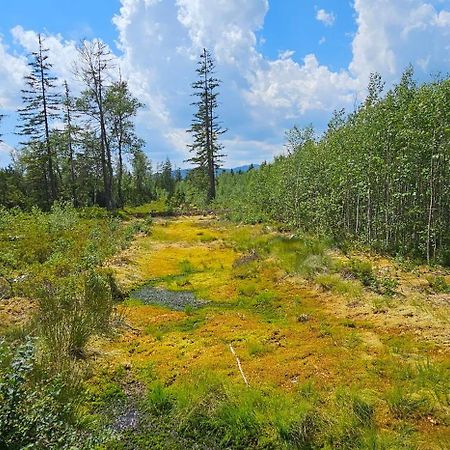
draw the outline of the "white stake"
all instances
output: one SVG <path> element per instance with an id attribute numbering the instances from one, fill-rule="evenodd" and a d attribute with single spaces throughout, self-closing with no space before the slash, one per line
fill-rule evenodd
<path id="1" fill-rule="evenodd" d="M 242 368 L 241 363 L 234 349 L 230 343 L 229 346 L 230 350 L 235 357 L 237 362 L 238 367 L 244 381 L 247 387 L 249 387 L 249 384 L 245 375 Z"/>

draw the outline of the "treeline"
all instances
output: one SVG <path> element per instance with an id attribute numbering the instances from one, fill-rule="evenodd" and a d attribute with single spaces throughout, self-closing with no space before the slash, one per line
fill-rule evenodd
<path id="1" fill-rule="evenodd" d="M 219 179 L 217 205 L 235 219 L 253 221 L 276 220 L 310 232 L 331 235 L 339 242 L 351 241 L 363 244 L 380 251 L 450 264 L 450 79 L 443 79 L 419 85 L 415 82 L 411 67 L 403 75 L 400 82 L 385 94 L 381 77 L 375 74 L 371 78 L 368 97 L 353 114 L 346 115 L 344 111 L 335 112 L 324 135 L 318 140 L 310 126 L 304 129 L 295 128 L 288 133 L 288 155 L 277 157 L 274 163 L 264 165 L 259 169 L 240 175 L 222 174 Z"/>
<path id="2" fill-rule="evenodd" d="M 107 46 L 100 41 L 82 42 L 78 49 L 78 58 L 74 66 L 74 71 L 83 88 L 79 97 L 73 96 L 67 81 L 59 80 L 53 75 L 52 64 L 43 37 L 38 37 L 38 50 L 30 55 L 29 63 L 30 71 L 25 78 L 25 87 L 22 92 L 22 104 L 18 112 L 20 119 L 18 131 L 22 139 L 22 147 L 16 155 L 13 164 L 5 169 L 0 169 L 0 204 L 7 207 L 18 206 L 25 208 L 37 206 L 48 210 L 55 201 L 71 202 L 75 206 L 99 205 L 112 209 L 128 204 L 139 204 L 156 198 L 159 189 L 172 189 L 173 180 L 167 180 L 169 174 L 172 178 L 172 168 L 169 160 L 157 169 L 157 173 L 153 175 L 150 161 L 142 149 L 145 142 L 136 135 L 134 122 L 139 109 L 144 106 L 130 93 L 127 82 L 123 80 Z"/>
<path id="3" fill-rule="evenodd" d="M 174 171 L 168 159 L 153 171 L 150 160 L 143 150 L 144 141 L 136 135 L 135 120 L 138 111 L 144 106 L 131 93 L 126 82 L 122 77 L 107 46 L 99 40 L 83 41 L 78 48 L 78 57 L 74 65 L 74 73 L 83 87 L 79 97 L 72 96 L 68 83 L 55 77 L 43 37 L 39 34 L 36 51 L 31 54 L 29 60 L 30 73 L 24 79 L 26 87 L 22 91 L 22 104 L 18 111 L 20 119 L 17 132 L 22 136 L 22 147 L 9 167 L 0 171 L 0 206 L 29 208 L 35 205 L 48 211 L 55 202 L 71 202 L 75 207 L 97 205 L 112 210 L 128 205 L 139 205 L 161 197 L 171 198 L 181 177 L 180 172 Z M 191 178 L 194 186 L 187 187 L 182 184 L 176 196 L 177 204 L 188 202 L 192 188 L 194 197 L 205 197 L 208 202 L 215 197 L 216 173 L 222 158 L 222 146 L 217 140 L 224 132 L 217 117 L 219 79 L 215 77 L 215 62 L 211 53 L 204 49 L 199 59 L 196 72 L 197 80 L 192 84 L 193 94 L 197 99 L 192 105 L 196 109 L 188 132 L 192 135 L 191 158 L 187 161 L 195 166 Z"/>

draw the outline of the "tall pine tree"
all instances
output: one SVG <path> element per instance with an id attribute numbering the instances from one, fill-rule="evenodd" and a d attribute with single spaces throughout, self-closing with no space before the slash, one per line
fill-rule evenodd
<path id="1" fill-rule="evenodd" d="M 79 203 L 78 198 L 75 161 L 75 137 L 78 131 L 78 129 L 73 122 L 74 115 L 76 115 L 75 100 L 71 95 L 67 81 L 64 81 L 64 135 L 67 152 L 67 158 L 70 177 L 69 175 L 70 183 L 70 189 L 73 205 L 77 207 Z"/>
<path id="2" fill-rule="evenodd" d="M 24 105 L 19 111 L 21 122 L 18 133 L 27 139 L 21 144 L 28 146 L 34 161 L 41 167 L 47 206 L 57 199 L 57 182 L 55 173 L 56 159 L 51 141 L 51 121 L 57 117 L 60 100 L 60 95 L 56 90 L 55 77 L 51 75 L 52 65 L 49 60 L 48 49 L 44 47 L 42 36 L 38 34 L 38 49 L 31 54 L 32 58 L 29 64 L 31 71 L 25 78 L 26 88 L 22 90 L 22 98 Z"/>
<path id="3" fill-rule="evenodd" d="M 225 155 L 222 154 L 223 145 L 219 143 L 219 138 L 226 130 L 221 127 L 216 111 L 218 106 L 218 88 L 221 82 L 215 75 L 215 62 L 213 57 L 207 49 L 204 49 L 200 57 L 196 71 L 199 78 L 192 85 L 194 92 L 194 96 L 198 97 L 198 100 L 192 104 L 198 108 L 194 115 L 190 129 L 188 130 L 193 136 L 193 142 L 189 147 L 194 156 L 186 161 L 193 163 L 196 168 L 205 172 L 208 180 L 208 185 L 207 200 L 210 201 L 215 198 L 216 192 L 216 171 L 220 166 L 221 160 Z"/>
<path id="4" fill-rule="evenodd" d="M 112 158 L 106 120 L 105 101 L 107 72 L 111 68 L 113 57 L 106 44 L 98 40 L 91 42 L 83 41 L 81 45 L 78 49 L 79 53 L 79 64 L 77 69 L 77 73 L 80 79 L 84 82 L 85 86 L 82 96 L 78 103 L 79 108 L 94 121 L 100 136 L 99 142 L 101 153 L 101 164 L 102 170 L 105 206 L 109 209 L 114 209 L 113 188 L 113 177 Z"/>
<path id="5" fill-rule="evenodd" d="M 133 96 L 129 90 L 127 82 L 121 79 L 115 82 L 107 89 L 104 101 L 106 120 L 110 137 L 110 146 L 113 146 L 117 152 L 118 160 L 117 177 L 117 184 L 118 206 L 122 207 L 124 205 L 123 186 L 124 160 L 124 153 L 131 153 L 134 149 L 139 148 L 144 144 L 142 140 L 138 138 L 135 132 L 135 125 L 133 120 L 139 109 L 144 106 Z"/>

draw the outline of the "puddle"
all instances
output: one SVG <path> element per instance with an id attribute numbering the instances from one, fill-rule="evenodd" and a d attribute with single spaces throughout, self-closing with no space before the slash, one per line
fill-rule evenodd
<path id="1" fill-rule="evenodd" d="M 149 286 L 144 286 L 132 292 L 130 296 L 132 298 L 140 300 L 146 304 L 151 304 L 163 306 L 175 310 L 183 311 L 186 307 L 193 308 L 200 308 L 206 305 L 208 302 L 204 300 L 198 299 L 196 297 L 192 292 L 186 291 L 171 291 L 160 288 L 157 288 Z"/>

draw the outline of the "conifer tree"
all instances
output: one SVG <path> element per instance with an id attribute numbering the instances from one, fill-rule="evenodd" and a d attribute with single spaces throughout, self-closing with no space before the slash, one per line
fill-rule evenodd
<path id="1" fill-rule="evenodd" d="M 133 198 L 135 204 L 140 204 L 144 203 L 152 198 L 152 168 L 151 163 L 146 154 L 139 148 L 133 151 L 132 166 L 132 175 L 134 191 Z"/>
<path id="2" fill-rule="evenodd" d="M 78 103 L 81 110 L 95 122 L 99 132 L 100 136 L 101 163 L 104 189 L 104 199 L 106 207 L 111 210 L 114 206 L 113 191 L 113 177 L 112 158 L 109 139 L 107 132 L 105 105 L 106 83 L 107 73 L 112 65 L 112 56 L 106 44 L 98 40 L 91 42 L 83 41 L 80 47 L 78 48 L 80 60 L 77 69 L 77 74 L 85 85 L 85 89 Z"/>
<path id="3" fill-rule="evenodd" d="M 144 106 L 129 92 L 127 81 L 120 80 L 113 83 L 107 90 L 105 97 L 105 111 L 108 128 L 110 132 L 110 145 L 113 145 L 117 151 L 118 159 L 117 182 L 118 206 L 122 207 L 124 205 L 123 188 L 123 180 L 124 164 L 123 160 L 125 152 L 130 152 L 134 149 L 143 146 L 143 141 L 136 136 L 135 127 L 133 120 L 139 109 Z"/>
<path id="4" fill-rule="evenodd" d="M 56 92 L 55 77 L 51 75 L 52 65 L 49 60 L 48 49 L 44 47 L 42 36 L 38 34 L 38 49 L 31 54 L 32 58 L 29 64 L 31 71 L 25 78 L 26 88 L 22 90 L 22 98 L 24 106 L 18 110 L 21 121 L 18 133 L 27 139 L 22 144 L 28 146 L 34 160 L 44 172 L 42 177 L 45 184 L 45 194 L 47 206 L 50 206 L 57 197 L 57 184 L 55 172 L 56 161 L 50 138 L 51 132 L 51 121 L 57 117 L 60 103 L 60 95 Z"/>
<path id="5" fill-rule="evenodd" d="M 78 206 L 77 182 L 76 177 L 74 140 L 78 129 L 73 123 L 73 117 L 76 111 L 74 98 L 71 95 L 67 81 L 64 81 L 64 99 L 63 103 L 64 107 L 64 121 L 65 125 L 64 130 L 64 136 L 66 141 L 67 151 L 67 155 L 70 177 L 70 188 L 73 205 Z"/>
<path id="6" fill-rule="evenodd" d="M 216 171 L 220 166 L 221 160 L 225 155 L 221 154 L 223 147 L 219 142 L 219 138 L 226 130 L 222 128 L 218 120 L 217 112 L 218 102 L 218 88 L 221 82 L 215 75 L 215 62 L 213 57 L 207 49 L 204 49 L 200 57 L 196 71 L 199 78 L 191 85 L 194 91 L 193 95 L 199 99 L 192 104 L 198 108 L 194 115 L 190 129 L 188 131 L 193 135 L 193 142 L 189 147 L 193 156 L 186 161 L 193 163 L 196 168 L 205 172 L 208 179 L 208 185 L 207 200 L 209 201 L 215 198 L 216 192 Z"/>

